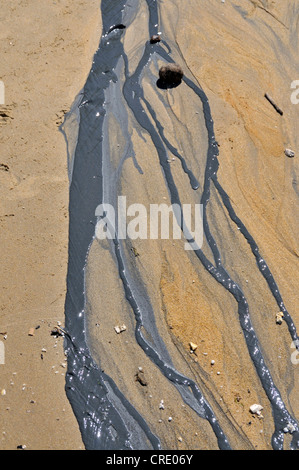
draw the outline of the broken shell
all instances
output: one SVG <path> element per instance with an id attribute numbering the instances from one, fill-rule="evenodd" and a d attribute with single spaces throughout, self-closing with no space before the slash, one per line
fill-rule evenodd
<path id="1" fill-rule="evenodd" d="M 290 149 L 285 149 L 285 152 L 284 152 L 286 156 L 291 158 L 295 156 L 295 153 Z"/>
<path id="2" fill-rule="evenodd" d="M 252 414 L 255 414 L 261 417 L 262 417 L 261 412 L 261 410 L 264 408 L 259 404 L 254 404 L 250 406 L 250 410 Z"/>
<path id="3" fill-rule="evenodd" d="M 288 432 L 292 434 L 294 431 L 295 433 L 296 428 L 295 427 L 292 423 L 289 422 L 285 428 L 282 430 L 286 433 L 288 433 Z"/>
<path id="4" fill-rule="evenodd" d="M 162 399 L 159 405 L 159 409 L 160 409 L 164 410 L 164 400 Z"/>
<path id="5" fill-rule="evenodd" d="M 279 311 L 281 312 L 276 313 L 276 322 L 277 324 L 281 324 L 282 322 L 282 320 L 284 316 L 283 312 Z"/>
<path id="6" fill-rule="evenodd" d="M 126 326 L 124 324 L 122 325 L 118 325 L 114 327 L 114 329 L 116 332 L 118 334 L 126 330 Z"/>
<path id="7" fill-rule="evenodd" d="M 192 342 L 189 342 L 190 349 L 193 353 L 198 347 L 198 345 Z"/>

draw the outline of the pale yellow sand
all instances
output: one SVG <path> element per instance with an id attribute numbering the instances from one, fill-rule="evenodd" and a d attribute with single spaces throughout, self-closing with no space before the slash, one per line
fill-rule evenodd
<path id="1" fill-rule="evenodd" d="M 68 183 L 66 149 L 64 139 L 58 128 L 76 95 L 84 85 L 101 32 L 99 1 L 64 0 L 55 2 L 27 0 L 2 3 L 1 9 L 1 55 L 0 78 L 5 84 L 5 103 L 0 108 L 9 118 L 0 118 L 0 162 L 9 166 L 8 172 L 0 169 L 0 237 L 1 260 L 0 281 L 0 331 L 7 334 L 7 338 L 0 337 L 5 346 L 5 364 L 0 366 L 0 389 L 6 389 L 6 395 L 0 397 L 1 428 L 0 449 L 14 449 L 19 445 L 26 445 L 28 449 L 84 449 L 78 426 L 64 391 L 65 360 L 62 337 L 57 340 L 49 334 L 58 321 L 64 324 L 64 305 L 68 236 Z M 34 336 L 28 336 L 29 328 L 39 326 Z"/>

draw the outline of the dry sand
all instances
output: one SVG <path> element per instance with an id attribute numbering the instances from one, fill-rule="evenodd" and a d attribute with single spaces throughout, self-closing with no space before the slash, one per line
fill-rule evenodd
<path id="1" fill-rule="evenodd" d="M 58 321 L 64 324 L 64 308 L 67 262 L 68 236 L 68 182 L 66 148 L 64 139 L 58 128 L 77 94 L 83 86 L 90 69 L 93 54 L 97 47 L 101 31 L 99 0 L 56 0 L 16 0 L 1 5 L 1 57 L 0 78 L 5 84 L 5 104 L 0 106 L 0 163 L 6 167 L 0 166 L 0 202 L 1 264 L 0 337 L 5 347 L 5 364 L 0 366 L 0 389 L 7 391 L 0 401 L 1 425 L 1 449 L 15 449 L 19 445 L 26 445 L 28 449 L 84 449 L 78 426 L 64 391 L 65 359 L 62 338 L 51 337 L 51 331 Z M 29 330 L 38 326 L 33 336 L 28 335 Z"/>
<path id="2" fill-rule="evenodd" d="M 1 366 L 0 389 L 6 389 L 6 395 L 0 397 L 1 429 L 1 449 L 12 449 L 24 444 L 29 449 L 84 449 L 78 427 L 64 392 L 64 355 L 62 338 L 55 339 L 50 333 L 59 320 L 63 325 L 68 233 L 68 185 L 65 141 L 57 128 L 85 81 L 100 34 L 99 1 L 40 0 L 38 11 L 33 0 L 14 1 L 2 7 L 1 53 L 3 57 L 0 74 L 6 90 L 5 105 L 1 107 L 1 163 L 8 166 L 0 168 L 1 214 L 1 298 L 0 331 L 5 334 L 5 364 Z M 241 0 L 230 2 L 189 0 L 187 9 L 180 1 L 161 4 L 163 32 L 184 57 L 183 67 L 199 81 L 210 101 L 220 153 L 219 179 L 227 191 L 237 212 L 257 242 L 277 281 L 288 310 L 298 326 L 298 210 L 293 186 L 297 185 L 298 160 L 285 158 L 285 146 L 299 151 L 296 123 L 298 111 L 290 101 L 290 82 L 299 78 L 295 52 L 298 32 L 291 8 L 296 2 L 252 2 Z M 145 246 L 136 242 L 134 246 L 141 255 L 131 262 L 146 282 L 157 316 L 157 325 L 177 367 L 197 381 L 220 417 L 220 421 L 234 448 L 269 449 L 273 425 L 270 406 L 249 358 L 240 328 L 234 302 L 181 247 L 165 242 Z M 170 448 L 218 448 L 208 424 L 186 409 L 178 413 L 179 397 L 132 341 L 135 329 L 131 313 L 122 298 L 121 287 L 105 246 L 94 245 L 88 280 L 91 305 L 102 305 L 103 319 L 96 309 L 89 312 L 90 342 L 94 354 L 138 410 L 144 412 L 153 430 L 163 437 L 164 446 Z M 283 397 L 298 418 L 298 369 L 290 365 L 290 340 L 284 325 L 278 327 L 275 322 L 276 307 L 261 277 L 256 277 L 256 265 L 245 241 L 234 232 L 216 204 L 212 215 L 222 228 L 222 240 L 217 240 L 237 281 L 249 280 L 242 287 L 252 301 L 253 323 L 263 341 L 263 351 Z M 165 113 L 162 120 L 169 135 L 181 139 L 182 150 L 188 154 L 188 143 L 180 121 L 193 123 L 194 108 L 183 85 L 179 91 L 167 91 L 167 98 L 177 126 Z M 151 203 L 151 184 L 161 178 L 159 165 L 149 160 L 156 151 L 134 134 L 133 143 L 139 150 L 137 158 L 146 176 L 146 185 L 134 177 L 134 188 L 141 202 Z M 133 65 L 137 65 L 146 35 L 146 7 L 125 34 L 125 47 Z M 264 98 L 264 92 L 272 93 L 284 111 L 284 118 L 278 115 Z M 133 164 L 130 160 L 124 168 L 124 185 L 130 198 Z M 137 365 L 143 365 L 149 385 L 143 388 L 134 379 Z M 250 416 L 249 406 L 255 402 L 263 403 L 265 420 Z M 172 423 L 157 411 L 160 398 L 169 397 L 167 413 L 174 418 Z M 127 324 L 126 336 L 115 337 L 113 326 L 122 320 Z M 145 91 L 158 109 L 160 105 L 145 79 Z M 232 2 L 249 13 L 247 22 L 241 20 L 240 10 L 233 8 Z M 190 340 L 199 345 L 196 356 L 189 352 Z M 107 267 L 107 275 L 99 269 L 98 256 Z M 96 287 L 100 281 L 107 296 L 101 296 Z M 134 49 L 136 27 L 140 44 Z M 29 329 L 37 327 L 34 336 L 28 336 Z M 167 195 L 157 189 L 161 202 Z M 198 135 L 204 135 L 203 126 L 199 123 Z M 211 368 L 211 359 L 215 360 L 216 368 Z M 98 321 L 102 329 L 93 328 Z"/>

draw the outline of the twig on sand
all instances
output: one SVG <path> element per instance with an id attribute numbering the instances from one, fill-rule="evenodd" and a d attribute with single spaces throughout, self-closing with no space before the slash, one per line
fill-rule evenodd
<path id="1" fill-rule="evenodd" d="M 51 330 L 51 335 L 56 336 L 63 336 L 67 335 L 67 333 L 64 329 L 57 325 L 57 327 L 56 325 L 52 331 Z"/>
<path id="2" fill-rule="evenodd" d="M 264 95 L 266 99 L 270 102 L 276 111 L 281 115 L 283 115 L 283 111 L 278 107 L 270 95 L 267 94 L 269 93 L 265 93 L 265 95 Z"/>

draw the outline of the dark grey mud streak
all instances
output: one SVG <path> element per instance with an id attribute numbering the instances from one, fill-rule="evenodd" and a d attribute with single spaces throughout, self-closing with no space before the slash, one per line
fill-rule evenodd
<path id="1" fill-rule="evenodd" d="M 161 449 L 159 437 L 153 434 L 144 417 L 139 414 L 117 387 L 113 381 L 92 358 L 86 342 L 85 321 L 85 267 L 90 247 L 94 239 L 97 220 L 96 209 L 103 201 L 103 187 L 105 183 L 104 152 L 104 135 L 106 112 L 105 95 L 112 83 L 124 83 L 122 90 L 124 100 L 139 126 L 148 133 L 156 149 L 172 204 L 181 204 L 180 195 L 171 172 L 171 166 L 167 163 L 168 151 L 180 159 L 183 170 L 188 174 L 191 190 L 198 190 L 199 185 L 183 158 L 164 136 L 163 128 L 150 104 L 144 96 L 140 78 L 144 69 L 154 55 L 167 62 L 173 62 L 171 51 L 164 37 L 161 43 L 152 45 L 149 40 L 145 43 L 143 54 L 133 74 L 129 75 L 128 59 L 124 51 L 122 39 L 139 5 L 138 1 L 103 0 L 101 4 L 103 27 L 103 32 L 98 49 L 94 57 L 93 65 L 83 90 L 75 103 L 62 128 L 66 135 L 70 153 L 70 136 L 66 133 L 67 125 L 75 117 L 78 121 L 78 132 L 70 162 L 69 245 L 69 259 L 65 310 L 66 348 L 68 363 L 66 378 L 66 392 L 78 421 L 86 449 L 120 450 L 125 449 Z M 274 279 L 254 240 L 233 209 L 228 196 L 217 180 L 218 160 L 218 147 L 214 134 L 213 121 L 208 100 L 202 88 L 192 80 L 184 77 L 185 83 L 202 104 L 208 140 L 204 185 L 200 199 L 204 209 L 204 233 L 213 257 L 211 262 L 200 249 L 194 251 L 194 255 L 205 268 L 234 298 L 237 303 L 240 322 L 249 353 L 272 407 L 275 428 L 272 439 L 273 449 L 282 449 L 286 425 L 293 424 L 291 448 L 298 448 L 299 434 L 298 423 L 287 409 L 265 363 L 260 345 L 252 325 L 247 301 L 241 289 L 223 266 L 218 248 L 212 233 L 217 227 L 210 226 L 207 214 L 211 185 L 215 188 L 230 218 L 237 226 L 249 244 L 258 266 L 287 323 L 292 340 L 298 344 L 296 330 L 292 320 L 286 309 Z M 154 315 L 148 302 L 134 294 L 133 282 L 126 268 L 126 263 L 121 244 L 116 236 L 112 247 L 116 258 L 126 300 L 130 304 L 135 320 L 135 337 L 138 344 L 180 394 L 183 400 L 203 419 L 208 421 L 217 439 L 219 449 L 232 449 L 219 424 L 216 415 L 196 383 L 175 369 L 168 354 L 167 349 L 155 328 Z M 149 38 L 159 32 L 159 0 L 146 0 L 149 13 Z M 150 331 L 153 342 L 149 343 L 142 334 L 144 323 Z M 183 231 L 185 222 L 179 220 Z M 116 200 L 116 193 L 110 201 Z M 119 66 L 121 60 L 124 67 Z"/>

